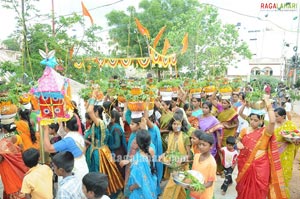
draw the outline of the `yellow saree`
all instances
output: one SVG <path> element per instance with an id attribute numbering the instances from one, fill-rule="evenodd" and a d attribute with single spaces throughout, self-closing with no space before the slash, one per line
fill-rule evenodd
<path id="1" fill-rule="evenodd" d="M 292 177 L 292 173 L 294 157 L 295 148 L 295 144 L 291 143 L 285 141 L 280 132 L 284 130 L 288 131 L 292 131 L 297 129 L 297 128 L 293 123 L 292 121 L 286 120 L 282 125 L 277 127 L 275 130 L 274 135 L 276 136 L 276 140 L 278 145 L 280 157 L 280 159 L 283 171 L 284 180 L 286 188 L 287 191 L 286 191 L 288 198 L 290 197 L 290 193 L 288 187 L 289 187 L 289 183 Z"/>
<path id="2" fill-rule="evenodd" d="M 230 125 L 233 121 L 233 120 L 237 118 L 237 113 L 234 108 L 230 108 L 225 110 L 224 110 L 220 113 L 219 114 L 217 118 L 221 123 L 228 123 Z M 222 147 L 225 146 L 226 146 L 226 141 L 227 137 L 231 136 L 235 136 L 236 132 L 236 127 L 234 128 L 223 128 L 223 134 L 222 143 Z"/>
<path id="3" fill-rule="evenodd" d="M 170 176 L 170 172 L 169 168 L 166 168 L 164 177 L 167 178 L 169 178 L 169 180 L 164 190 L 162 197 L 164 199 L 179 199 L 186 198 L 186 193 L 184 188 L 174 183 L 172 176 Z M 182 155 L 186 155 L 187 153 L 186 149 L 185 148 L 185 140 L 189 138 L 182 133 L 181 131 L 177 138 L 175 137 L 173 132 L 172 131 L 169 135 L 168 140 L 168 145 L 167 152 L 176 151 L 180 152 Z M 185 164 L 182 169 L 184 170 L 188 170 L 188 164 Z"/>

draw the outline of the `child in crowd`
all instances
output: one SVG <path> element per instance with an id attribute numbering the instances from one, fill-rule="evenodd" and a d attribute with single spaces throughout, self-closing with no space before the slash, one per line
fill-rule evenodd
<path id="1" fill-rule="evenodd" d="M 23 180 L 22 185 L 21 192 L 25 194 L 26 198 L 39 199 L 43 198 L 44 199 L 53 199 L 52 182 L 53 172 L 49 166 L 45 165 L 38 164 L 38 159 L 39 161 L 40 154 L 38 150 L 34 148 L 30 148 L 25 151 L 22 155 L 23 160 L 26 166 L 30 168 L 30 169 L 26 174 Z"/>
<path id="2" fill-rule="evenodd" d="M 109 199 L 109 197 L 105 195 L 104 195 L 108 186 L 108 179 L 106 175 L 98 172 L 90 172 L 83 177 L 82 182 L 82 188 L 83 192 L 87 199 Z"/>
<path id="3" fill-rule="evenodd" d="M 232 174 L 234 169 L 236 165 L 238 153 L 236 149 L 234 149 L 235 143 L 236 142 L 235 137 L 231 136 L 229 136 L 226 140 L 226 147 L 222 147 L 221 150 L 221 157 L 222 165 L 224 166 L 224 170 L 225 178 L 224 182 L 221 187 L 222 191 L 222 195 L 225 195 L 228 187 L 233 182 L 232 179 Z"/>
<path id="4" fill-rule="evenodd" d="M 188 121 L 192 127 L 193 127 L 197 129 L 199 125 L 198 122 L 198 118 L 194 116 L 192 116 L 193 107 L 188 103 L 186 103 L 183 108 L 185 112 L 188 119 Z"/>
<path id="5" fill-rule="evenodd" d="M 82 184 L 79 179 L 72 174 L 72 171 L 74 167 L 74 157 L 71 152 L 67 151 L 63 151 L 65 152 L 60 152 L 55 155 L 52 160 L 53 162 L 54 167 L 54 171 L 58 176 L 62 176 L 63 178 L 59 183 L 58 190 L 56 196 L 57 199 L 79 199 L 83 198 L 82 188 Z"/>
<path id="6" fill-rule="evenodd" d="M 156 170 L 149 150 L 151 142 L 151 138 L 149 132 L 143 129 L 137 131 L 136 137 L 136 141 L 139 149 L 134 156 L 130 168 L 130 174 L 128 182 L 129 188 L 131 192 L 129 199 L 157 199 L 156 180 L 157 182 Z"/>
<path id="7" fill-rule="evenodd" d="M 49 128 L 49 134 L 52 136 L 50 140 L 50 143 L 53 144 L 61 140 L 62 138 L 59 134 L 58 136 L 59 124 L 57 123 L 51 123 L 49 126 L 48 124 Z M 57 191 L 57 187 L 58 177 L 54 172 L 53 179 L 53 193 L 54 197 Z M 56 154 L 58 153 L 50 153 L 50 156 L 51 158 Z M 52 164 L 50 164 L 52 169 L 53 169 L 53 168 Z"/>
<path id="8" fill-rule="evenodd" d="M 213 198 L 214 187 L 214 183 L 216 180 L 216 175 L 217 167 L 216 162 L 214 158 L 211 154 L 211 150 L 213 146 L 214 142 L 214 137 L 210 134 L 204 133 L 200 136 L 200 140 L 198 146 L 200 153 L 195 154 L 193 162 L 192 169 L 198 171 L 203 175 L 204 179 L 204 185 L 206 189 L 202 192 L 199 192 L 191 191 L 191 198 L 200 199 L 209 199 Z"/>
<path id="9" fill-rule="evenodd" d="M 50 143 L 53 144 L 61 140 L 63 138 L 59 135 L 58 135 L 59 125 L 58 123 L 53 123 L 49 125 L 49 134 L 53 137 L 50 139 Z M 50 153 L 50 156 L 53 156 L 57 153 Z"/>
<path id="10" fill-rule="evenodd" d="M 191 141 L 192 145 L 191 150 L 193 154 L 199 153 L 200 151 L 199 152 L 199 148 L 198 146 L 200 142 L 200 138 L 203 133 L 206 133 L 201 130 L 198 129 L 194 131 L 193 132 L 191 136 Z"/>

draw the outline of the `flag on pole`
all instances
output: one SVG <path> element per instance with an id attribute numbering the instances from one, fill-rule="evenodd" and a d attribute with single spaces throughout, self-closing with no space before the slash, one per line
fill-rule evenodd
<path id="1" fill-rule="evenodd" d="M 81 2 L 82 8 L 83 16 L 85 16 L 89 17 L 92 24 L 93 26 L 93 19 L 89 12 L 83 3 L 84 2 Z"/>
<path id="2" fill-rule="evenodd" d="M 148 37 L 146 38 L 150 38 L 150 35 L 148 30 L 146 30 L 148 29 L 144 27 L 136 17 L 135 20 L 137 27 L 139 31 L 142 35 Z"/>
<path id="3" fill-rule="evenodd" d="M 73 56 L 74 50 L 74 45 L 70 48 L 69 53 L 70 59 L 71 61 Z"/>
<path id="4" fill-rule="evenodd" d="M 181 52 L 181 54 L 184 54 L 186 51 L 188 47 L 188 33 L 185 33 L 184 37 L 182 41 L 182 45 L 183 45 Z"/>
<path id="5" fill-rule="evenodd" d="M 161 29 L 155 38 L 153 44 L 153 48 L 155 49 L 160 39 L 166 28 L 166 26 L 162 27 Z"/>
<path id="6" fill-rule="evenodd" d="M 170 48 L 170 44 L 168 39 L 166 37 L 164 44 L 163 51 L 162 49 L 162 54 L 165 55 L 166 54 L 168 49 Z"/>

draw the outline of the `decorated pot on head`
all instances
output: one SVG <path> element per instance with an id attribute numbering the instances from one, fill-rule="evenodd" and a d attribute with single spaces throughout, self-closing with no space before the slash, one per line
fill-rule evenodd
<path id="1" fill-rule="evenodd" d="M 232 88 L 229 86 L 225 86 L 227 87 L 223 87 L 219 89 L 219 93 L 222 95 L 222 99 L 226 99 L 224 98 L 230 99 L 232 94 Z"/>
<path id="2" fill-rule="evenodd" d="M 5 101 L 7 102 L 0 102 L 0 116 L 1 118 L 5 117 L 9 117 L 13 115 L 16 115 L 17 111 L 17 109 L 18 109 L 16 105 L 11 103 L 10 101 Z"/>
<path id="3" fill-rule="evenodd" d="M 14 122 L 17 112 L 18 109 L 16 105 L 11 103 L 12 102 L 5 101 L 7 102 L 0 102 L 0 121 L 2 125 L 10 124 Z"/>
<path id="4" fill-rule="evenodd" d="M 147 103 L 143 101 L 130 101 L 132 102 L 128 102 L 128 108 L 130 111 L 135 112 L 143 111 L 147 109 Z"/>
<path id="5" fill-rule="evenodd" d="M 203 92 L 207 93 L 205 94 L 207 95 L 211 95 L 215 92 L 217 91 L 216 87 L 212 85 L 211 86 L 207 86 L 203 88 Z"/>
<path id="6" fill-rule="evenodd" d="M 160 96 L 161 94 L 162 98 L 164 98 L 167 99 L 165 98 L 171 99 L 167 101 L 170 101 L 171 100 L 173 95 L 174 93 L 172 90 L 172 88 L 168 88 L 163 90 L 160 89 Z"/>
<path id="7" fill-rule="evenodd" d="M 250 107 L 253 109 L 257 110 L 261 110 L 265 109 L 266 105 L 264 101 L 262 100 L 258 100 L 260 101 L 257 101 L 253 102 L 255 101 L 250 102 Z"/>
<path id="8" fill-rule="evenodd" d="M 201 93 L 202 92 L 202 88 L 194 88 L 190 89 L 190 91 L 191 94 L 197 93 Z"/>
<path id="9" fill-rule="evenodd" d="M 19 97 L 19 101 L 21 105 L 21 109 L 22 108 L 30 110 L 32 109 L 31 100 L 32 95 L 28 93 L 24 93 Z"/>
<path id="10" fill-rule="evenodd" d="M 198 93 L 192 93 L 192 98 L 200 99 L 201 97 L 201 92 L 196 92 Z"/>

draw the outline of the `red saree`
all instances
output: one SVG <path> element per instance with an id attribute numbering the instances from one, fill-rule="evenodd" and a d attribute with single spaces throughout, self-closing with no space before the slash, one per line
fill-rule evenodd
<path id="1" fill-rule="evenodd" d="M 265 132 L 265 128 L 261 128 L 259 129 L 247 134 L 247 129 L 243 129 L 240 135 L 241 141 L 244 146 L 244 149 L 240 150 L 240 153 L 238 157 L 238 169 L 239 171 L 237 179 L 236 178 L 237 184 L 236 189 L 238 194 L 237 199 L 252 199 L 253 197 L 261 199 L 269 198 L 270 199 L 286 199 L 286 196 L 283 178 L 282 171 L 279 159 L 278 147 L 277 146 L 274 137 L 269 135 Z"/>
<path id="2" fill-rule="evenodd" d="M 3 159 L 0 163 L 0 173 L 2 181 L 4 187 L 3 198 L 6 199 L 19 199 L 26 198 L 24 194 L 20 193 L 23 178 L 28 169 L 24 164 L 23 162 L 21 153 L 19 148 L 12 144 L 9 140 L 5 139 L 1 139 L 3 140 L 0 140 L 0 153 L 3 158 Z"/>

